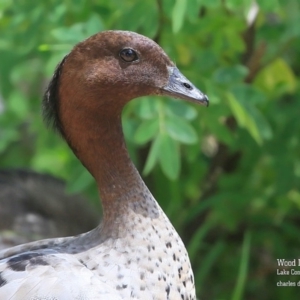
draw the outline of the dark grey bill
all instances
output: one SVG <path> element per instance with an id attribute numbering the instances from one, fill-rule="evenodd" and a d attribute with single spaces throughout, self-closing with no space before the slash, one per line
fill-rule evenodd
<path id="1" fill-rule="evenodd" d="M 207 106 L 209 105 L 209 100 L 207 96 L 199 90 L 183 75 L 181 73 L 176 67 L 169 67 L 169 74 L 170 72 L 169 80 L 168 84 L 162 88 L 164 94 L 168 95 L 172 97 L 188 100 L 197 103 Z"/>

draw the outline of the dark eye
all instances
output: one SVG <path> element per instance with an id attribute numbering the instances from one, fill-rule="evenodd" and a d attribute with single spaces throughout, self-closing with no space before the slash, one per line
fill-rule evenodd
<path id="1" fill-rule="evenodd" d="M 121 50 L 119 54 L 122 59 L 126 62 L 132 62 L 138 60 L 138 56 L 136 52 L 137 51 L 133 51 L 135 50 L 128 48 L 124 48 L 126 49 Z"/>

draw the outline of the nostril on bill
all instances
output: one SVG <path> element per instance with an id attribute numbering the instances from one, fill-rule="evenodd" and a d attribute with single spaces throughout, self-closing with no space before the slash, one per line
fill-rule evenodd
<path id="1" fill-rule="evenodd" d="M 191 90 L 192 88 L 192 86 L 191 85 L 187 83 L 183 83 L 183 86 L 186 88 Z"/>

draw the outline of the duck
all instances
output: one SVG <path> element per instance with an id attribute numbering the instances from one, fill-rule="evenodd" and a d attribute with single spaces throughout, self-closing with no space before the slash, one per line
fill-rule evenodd
<path id="1" fill-rule="evenodd" d="M 42 240 L 17 246 L 3 250 L 0 254 L 0 299 L 19 300 L 80 300 L 108 299 L 113 300 L 129 299 L 158 300 L 195 300 L 196 296 L 193 272 L 187 251 L 180 237 L 163 211 L 145 184 L 129 156 L 123 135 L 121 119 L 123 107 L 132 99 L 149 95 L 169 96 L 207 106 L 209 102 L 208 97 L 191 83 L 179 70 L 159 45 L 149 38 L 134 32 L 115 30 L 108 30 L 96 34 L 77 44 L 63 59 L 58 65 L 45 93 L 42 106 L 45 121 L 60 134 L 83 165 L 93 176 L 98 187 L 103 211 L 102 219 L 99 225 L 90 231 L 74 236 Z"/>

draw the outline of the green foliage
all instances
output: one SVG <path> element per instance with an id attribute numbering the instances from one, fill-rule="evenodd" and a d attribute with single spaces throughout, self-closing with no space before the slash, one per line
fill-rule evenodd
<path id="1" fill-rule="evenodd" d="M 238 279 L 233 293 L 232 300 L 238 300 L 243 299 L 243 292 L 245 289 L 247 277 L 250 249 L 250 233 L 246 231 L 245 233 L 243 245 L 242 254 L 239 272 Z"/>
<path id="2" fill-rule="evenodd" d="M 123 116 L 124 131 L 131 157 L 144 176 L 147 184 L 182 236 L 189 251 L 194 271 L 198 297 L 204 299 L 298 299 L 298 288 L 276 288 L 276 281 L 299 281 L 299 276 L 276 276 L 277 258 L 299 258 L 300 182 L 300 103 L 299 99 L 300 49 L 300 4 L 298 0 L 257 1 L 259 9 L 255 22 L 251 25 L 248 17 L 253 5 L 253 0 L 208 0 L 82 1 L 0 1 L 0 2 L 0 167 L 23 167 L 54 174 L 69 181 L 69 192 L 81 191 L 89 194 L 93 201 L 98 201 L 96 188 L 91 177 L 58 136 L 44 127 L 40 114 L 40 102 L 46 85 L 57 64 L 74 44 L 99 31 L 107 29 L 133 30 L 155 39 L 190 80 L 209 96 L 211 105 L 208 109 L 179 101 L 150 97 L 133 101 L 126 106 Z"/>

